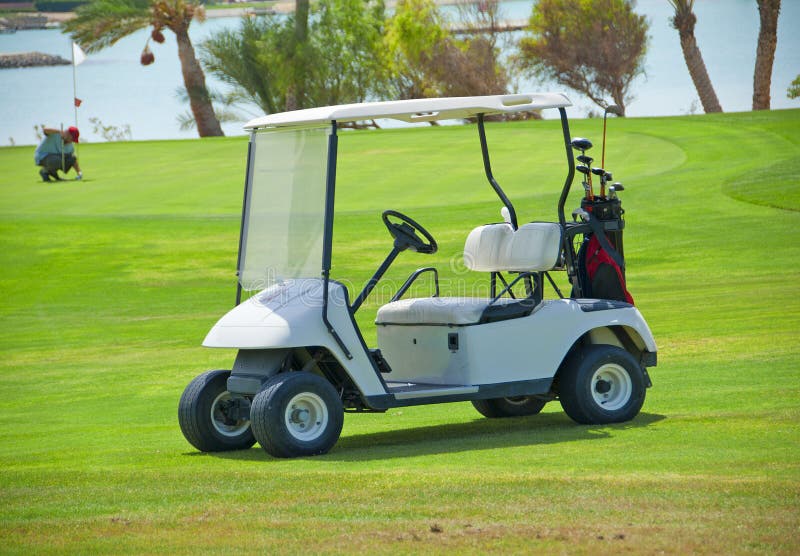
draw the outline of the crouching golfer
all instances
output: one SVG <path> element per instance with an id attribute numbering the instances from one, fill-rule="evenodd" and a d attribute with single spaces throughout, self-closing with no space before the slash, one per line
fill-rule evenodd
<path id="1" fill-rule="evenodd" d="M 36 149 L 34 157 L 35 163 L 43 168 L 38 172 L 44 181 L 48 182 L 52 179 L 59 180 L 58 172 L 59 168 L 66 174 L 73 166 L 77 174 L 76 180 L 82 179 L 82 173 L 74 152 L 74 143 L 79 142 L 79 129 L 73 126 L 64 131 L 56 129 L 43 127 L 44 137 Z"/>

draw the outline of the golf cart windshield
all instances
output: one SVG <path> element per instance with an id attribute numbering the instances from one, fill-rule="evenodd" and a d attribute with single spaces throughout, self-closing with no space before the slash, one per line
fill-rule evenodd
<path id="1" fill-rule="evenodd" d="M 263 289 L 281 281 L 297 278 L 321 277 L 327 282 L 329 278 L 332 244 L 337 138 L 337 126 L 351 122 L 386 118 L 413 123 L 432 122 L 440 120 L 478 118 L 487 177 L 516 222 L 511 204 L 492 177 L 483 132 L 483 117 L 556 108 L 560 111 L 566 139 L 568 135 L 565 109 L 571 102 L 561 93 L 525 93 L 474 97 L 456 97 L 363 103 L 320 107 L 268 115 L 249 121 L 244 128 L 252 131 L 239 254 L 238 270 L 241 289 L 249 291 Z M 570 169 L 567 184 L 571 183 L 573 171 L 570 147 L 566 145 Z M 562 196 L 568 193 L 568 184 Z"/>
<path id="2" fill-rule="evenodd" d="M 324 127 L 257 130 L 252 137 L 245 198 L 239 266 L 239 278 L 242 289 L 249 291 L 259 290 L 288 279 L 319 276 L 321 271 L 325 205 L 325 195 L 329 126 Z"/>

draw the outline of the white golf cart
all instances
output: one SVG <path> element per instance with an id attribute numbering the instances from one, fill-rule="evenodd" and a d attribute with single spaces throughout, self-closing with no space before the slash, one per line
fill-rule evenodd
<path id="1" fill-rule="evenodd" d="M 566 111 L 571 102 L 562 94 L 518 94 L 497 96 L 427 99 L 324 107 L 271 115 L 248 122 L 250 137 L 238 263 L 237 306 L 219 320 L 206 337 L 203 346 L 238 349 L 232 370 L 213 370 L 200 375 L 187 386 L 179 403 L 179 422 L 186 439 L 201 452 L 245 449 L 257 442 L 274 457 L 292 457 L 326 453 L 338 441 L 345 411 L 383 411 L 395 407 L 469 400 L 487 418 L 537 414 L 548 401 L 559 399 L 566 413 L 578 423 L 601 424 L 631 420 L 638 414 L 650 383 L 646 367 L 656 365 L 656 345 L 647 324 L 635 306 L 621 301 L 583 298 L 575 242 L 599 228 L 590 211 L 579 209 L 568 223 L 563 212 L 575 171 Z M 330 277 L 338 139 L 341 124 L 383 118 L 415 122 L 475 118 L 487 179 L 501 201 L 504 221 L 464 231 L 464 262 L 470 270 L 485 274 L 492 287 L 490 298 L 438 297 L 420 298 L 402 298 L 412 281 L 433 268 L 419 269 L 376 314 L 378 349 L 368 349 L 353 316 L 400 252 L 407 250 L 429 255 L 437 252 L 436 240 L 420 224 L 393 209 L 383 212 L 382 219 L 394 241 L 390 254 L 353 301 L 344 285 Z M 559 222 L 518 223 L 516 210 L 492 175 L 484 127 L 485 116 L 557 108 L 561 118 L 568 170 L 558 206 Z M 548 273 L 555 270 L 567 271 L 573 289 L 569 297 L 563 296 Z M 551 282 L 559 298 L 544 300 L 544 278 Z M 603 225 L 619 233 L 621 217 Z M 259 292 L 240 303 L 242 291 Z M 514 296 L 514 286 L 524 287 L 525 296 Z M 584 154 L 589 141 L 575 139 Z"/>

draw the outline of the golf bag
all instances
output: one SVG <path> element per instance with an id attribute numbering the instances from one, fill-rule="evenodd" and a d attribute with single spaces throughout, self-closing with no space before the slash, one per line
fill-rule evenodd
<path id="1" fill-rule="evenodd" d="M 622 237 L 624 225 L 623 217 L 624 212 L 618 199 L 588 201 L 584 199 L 581 206 L 590 216 L 588 221 L 592 232 L 585 235 L 577 256 L 577 271 L 583 297 L 621 301 L 634 304 L 634 300 L 626 288 L 625 271 Z"/>

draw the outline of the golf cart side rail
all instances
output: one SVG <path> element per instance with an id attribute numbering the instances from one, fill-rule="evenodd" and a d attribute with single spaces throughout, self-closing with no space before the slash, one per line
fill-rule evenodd
<path id="1" fill-rule="evenodd" d="M 273 114 L 253 119 L 244 126 L 246 130 L 271 127 L 304 127 L 330 123 L 334 121 L 341 123 L 383 118 L 394 119 L 410 123 L 427 122 L 450 119 L 463 119 L 476 117 L 481 113 L 487 115 L 533 111 L 572 106 L 569 100 L 563 93 L 527 93 L 519 94 L 421 99 L 363 103 L 313 108 Z"/>

